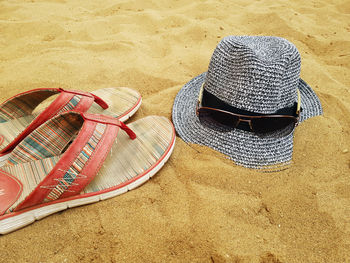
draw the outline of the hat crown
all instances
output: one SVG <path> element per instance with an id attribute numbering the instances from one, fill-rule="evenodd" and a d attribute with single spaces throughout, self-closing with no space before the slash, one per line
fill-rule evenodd
<path id="1" fill-rule="evenodd" d="M 217 97 L 232 106 L 257 113 L 268 114 L 274 113 L 279 109 L 293 105 L 296 100 L 296 91 L 299 83 L 300 67 L 300 55 L 296 47 L 287 40 L 279 37 L 255 36 L 230 36 L 224 38 L 217 46 L 214 52 L 209 65 L 204 88 Z"/>

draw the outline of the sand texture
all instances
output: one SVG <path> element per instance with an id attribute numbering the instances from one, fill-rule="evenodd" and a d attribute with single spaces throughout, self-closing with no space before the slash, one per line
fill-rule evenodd
<path id="1" fill-rule="evenodd" d="M 324 115 L 306 121 L 297 127 L 292 167 L 285 171 L 274 173 L 263 173 L 237 166 L 220 154 L 206 147 L 186 144 L 178 137 L 173 155 L 160 172 L 144 185 L 121 196 L 97 203 L 60 212 L 10 234 L 0 237 L 0 262 L 240 262 L 350 262 L 350 4 L 349 0 L 291 1 L 277 0 L 255 1 L 238 0 L 176 1 L 165 0 L 149 1 L 138 0 L 124 1 L 65 1 L 34 0 L 30 1 L 0 1 L 0 100 L 32 88 L 58 87 L 88 91 L 114 86 L 127 86 L 138 90 L 143 95 L 143 105 L 131 121 L 153 114 L 167 116 L 170 120 L 173 101 L 180 88 L 192 78 L 207 70 L 211 55 L 218 42 L 226 35 L 272 35 L 286 38 L 297 46 L 302 58 L 301 76 L 318 94 L 324 109 Z"/>

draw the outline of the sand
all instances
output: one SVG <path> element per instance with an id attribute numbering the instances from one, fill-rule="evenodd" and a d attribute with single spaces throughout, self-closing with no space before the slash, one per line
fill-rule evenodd
<path id="1" fill-rule="evenodd" d="M 286 171 L 266 174 L 237 166 L 222 155 L 206 147 L 186 144 L 178 137 L 173 155 L 160 172 L 144 185 L 130 192 L 112 199 L 55 214 L 10 234 L 0 237 L 0 262 L 350 262 L 350 33 L 350 4 L 349 0 L 293 1 L 274 0 L 258 1 L 239 0 L 235 1 L 168 1 L 164 0 L 152 1 L 0 1 L 0 99 L 3 100 L 19 92 L 34 88 L 57 87 L 89 91 L 112 86 L 126 86 L 139 90 L 143 97 L 143 105 L 131 121 L 153 114 L 171 117 L 172 103 L 179 89 L 192 78 L 206 70 L 216 44 L 226 35 L 272 35 L 284 37 L 296 45 L 302 57 L 301 75 L 318 94 L 324 109 L 324 116 L 309 119 L 297 128 L 292 167 Z"/>

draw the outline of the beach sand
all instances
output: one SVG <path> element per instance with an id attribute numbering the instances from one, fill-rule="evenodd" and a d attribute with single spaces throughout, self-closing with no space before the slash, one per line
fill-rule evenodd
<path id="1" fill-rule="evenodd" d="M 263 173 L 237 166 L 222 155 L 206 147 L 186 144 L 178 136 L 173 155 L 160 172 L 141 187 L 112 199 L 60 212 L 0 238 L 0 262 L 350 262 L 350 7 L 349 0 L 293 1 L 276 0 L 256 1 L 239 0 L 235 1 L 168 1 L 164 0 L 152 1 L 35 1 L 0 1 L 0 101 L 20 92 L 35 88 L 59 87 L 89 91 L 112 86 L 127 86 L 138 90 L 143 95 L 143 105 L 131 121 L 150 115 L 164 115 L 170 119 L 174 97 L 184 84 L 207 69 L 213 51 L 219 41 L 226 35 L 271 35 L 284 37 L 296 45 L 302 57 L 301 77 L 311 86 L 320 98 L 325 115 L 305 121 L 296 129 L 293 162 L 291 169 L 275 173 Z"/>

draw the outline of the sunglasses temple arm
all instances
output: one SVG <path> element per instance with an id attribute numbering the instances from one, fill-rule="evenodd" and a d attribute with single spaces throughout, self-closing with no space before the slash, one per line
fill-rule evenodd
<path id="1" fill-rule="evenodd" d="M 301 102 L 301 97 L 299 89 L 297 89 L 298 101 L 297 108 L 297 112 L 296 112 L 299 117 L 300 112 Z"/>
<path id="2" fill-rule="evenodd" d="M 204 81 L 203 84 L 201 86 L 198 98 L 198 104 L 200 105 L 202 101 L 203 92 L 204 86 Z"/>

